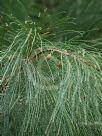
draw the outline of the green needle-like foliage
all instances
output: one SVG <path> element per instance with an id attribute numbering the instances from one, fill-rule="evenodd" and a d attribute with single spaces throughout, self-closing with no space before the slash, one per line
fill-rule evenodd
<path id="1" fill-rule="evenodd" d="M 52 3 L 51 9 L 47 9 L 38 4 L 35 1 L 27 2 L 27 0 L 23 1 L 18 0 L 14 3 L 20 8 L 20 4 L 22 5 L 22 9 L 18 14 L 18 10 L 12 8 L 12 0 L 8 7 L 2 0 L 0 25 L 0 136 L 102 136 L 102 43 L 101 32 L 98 24 L 94 25 L 92 19 L 92 26 L 90 23 L 90 19 L 87 23 L 85 18 L 81 19 L 84 8 L 88 5 L 86 12 L 89 8 L 95 5 L 94 0 L 88 4 L 88 0 L 86 3 L 81 0 L 75 2 L 80 5 L 77 9 L 74 9 L 74 2 L 69 0 L 69 8 L 64 10 L 62 6 L 66 7 L 66 2 L 57 2 L 60 4 L 55 9 L 53 2 Z M 95 9 L 90 9 L 91 13 L 95 16 Z M 34 6 L 30 12 L 29 10 L 32 4 Z M 98 16 L 94 19 L 97 23 Z M 100 5 L 100 0 L 96 5 Z M 101 12 L 101 8 L 99 8 L 99 12 Z M 85 15 L 89 15 L 87 11 Z M 67 10 L 71 13 L 69 15 Z M 81 27 L 79 23 L 83 24 Z"/>

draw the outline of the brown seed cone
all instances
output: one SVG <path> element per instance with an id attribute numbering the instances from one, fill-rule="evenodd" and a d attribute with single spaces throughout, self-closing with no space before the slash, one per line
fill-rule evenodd
<path id="1" fill-rule="evenodd" d="M 47 60 L 51 60 L 52 56 L 53 55 L 49 54 L 48 53 Z"/>
<path id="2" fill-rule="evenodd" d="M 59 61 L 57 62 L 57 66 L 59 69 L 62 68 L 62 63 L 63 62 Z"/>
<path id="3" fill-rule="evenodd" d="M 69 54 L 67 50 L 64 50 L 63 53 L 65 56 L 68 56 Z"/>
<path id="4" fill-rule="evenodd" d="M 44 50 L 42 48 L 38 48 L 38 51 L 42 52 Z"/>

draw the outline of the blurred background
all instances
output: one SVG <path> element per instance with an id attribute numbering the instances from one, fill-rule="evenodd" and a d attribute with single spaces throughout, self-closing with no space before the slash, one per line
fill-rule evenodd
<path id="1" fill-rule="evenodd" d="M 25 20 L 29 17 L 34 21 L 39 21 L 39 15 L 45 11 L 47 12 L 47 14 L 53 15 L 63 12 L 63 17 L 65 16 L 69 16 L 75 18 L 74 22 L 76 23 L 76 26 L 72 29 L 77 30 L 88 31 L 88 34 L 86 33 L 84 36 L 85 39 L 86 37 L 86 35 L 92 38 L 96 38 L 102 35 L 102 0 L 0 0 L 0 15 L 2 12 L 6 12 L 8 14 L 12 14 L 21 20 Z M 43 15 L 43 19 L 45 19 L 44 17 Z M 90 32 L 89 34 L 89 30 Z M 98 32 L 98 36 L 97 34 Z"/>

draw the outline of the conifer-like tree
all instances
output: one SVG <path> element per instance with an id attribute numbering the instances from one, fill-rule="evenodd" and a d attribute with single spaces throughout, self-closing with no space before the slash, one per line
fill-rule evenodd
<path id="1" fill-rule="evenodd" d="M 100 0 L 76 0 L 26 0 L 0 0 L 0 76 L 0 136 L 102 136 L 102 16 L 101 18 L 102 10 L 102 1 Z"/>

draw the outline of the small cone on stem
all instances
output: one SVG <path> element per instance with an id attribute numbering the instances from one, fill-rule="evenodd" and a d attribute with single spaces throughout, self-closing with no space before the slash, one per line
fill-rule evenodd
<path id="1" fill-rule="evenodd" d="M 67 50 L 64 50 L 63 53 L 65 56 L 68 56 L 69 54 Z"/>
<path id="2" fill-rule="evenodd" d="M 59 61 L 57 62 L 57 66 L 59 69 L 62 68 L 62 63 L 63 62 Z"/>
<path id="3" fill-rule="evenodd" d="M 51 60 L 52 57 L 51 52 L 49 55 L 48 53 L 47 60 Z"/>

